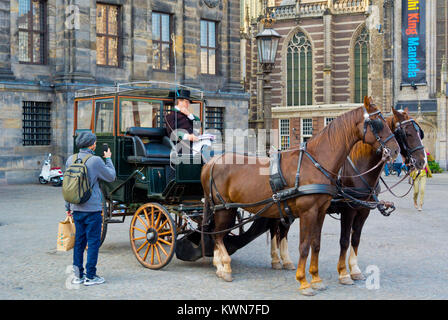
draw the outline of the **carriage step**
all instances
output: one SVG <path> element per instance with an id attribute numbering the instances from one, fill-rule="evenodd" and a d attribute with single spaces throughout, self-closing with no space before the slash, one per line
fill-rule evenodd
<path id="1" fill-rule="evenodd" d="M 106 219 L 106 222 L 109 223 L 123 223 L 124 221 L 124 219 Z"/>

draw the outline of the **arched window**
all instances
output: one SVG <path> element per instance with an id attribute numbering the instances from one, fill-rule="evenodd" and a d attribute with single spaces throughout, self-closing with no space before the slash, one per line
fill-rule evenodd
<path id="1" fill-rule="evenodd" d="M 286 63 L 287 67 L 287 106 L 308 105 L 312 104 L 312 80 L 313 76 L 312 71 L 312 49 L 310 41 L 303 32 L 297 32 L 292 38 L 288 45 L 287 52 L 287 59 Z"/>
<path id="2" fill-rule="evenodd" d="M 359 34 L 355 42 L 354 47 L 354 103 L 362 103 L 364 96 L 368 95 L 368 74 L 369 52 L 369 34 L 365 26 Z"/>

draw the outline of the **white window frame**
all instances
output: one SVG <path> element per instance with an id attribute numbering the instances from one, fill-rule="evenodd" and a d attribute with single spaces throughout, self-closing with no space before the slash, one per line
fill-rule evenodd
<path id="1" fill-rule="evenodd" d="M 305 140 L 305 138 L 310 138 L 312 137 L 313 125 L 313 119 L 311 118 L 301 118 L 301 142 L 303 143 Z M 304 130 L 305 124 L 304 126 L 305 121 L 305 119 L 307 123 L 309 119 L 310 123 L 311 121 L 311 133 L 305 133 Z"/>
<path id="2" fill-rule="evenodd" d="M 337 117 L 325 117 L 325 121 L 324 122 L 325 126 L 326 126 Z"/>
<path id="3" fill-rule="evenodd" d="M 288 150 L 290 147 L 290 141 L 291 143 L 290 136 L 290 119 L 279 119 L 279 144 L 280 150 Z M 286 136 L 288 141 L 287 143 L 287 147 L 285 149 L 283 146 L 283 139 L 281 138 L 285 138 Z M 287 131 L 286 129 L 286 122 L 287 124 Z M 283 122 L 285 125 L 282 125 Z M 281 130 L 284 129 L 286 130 Z"/>

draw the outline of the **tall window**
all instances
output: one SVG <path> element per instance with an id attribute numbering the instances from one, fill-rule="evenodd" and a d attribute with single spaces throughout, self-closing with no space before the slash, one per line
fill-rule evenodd
<path id="1" fill-rule="evenodd" d="M 45 102 L 23 101 L 23 146 L 38 145 L 50 145 L 51 141 L 51 102 Z"/>
<path id="2" fill-rule="evenodd" d="M 369 35 L 367 29 L 364 27 L 359 35 L 356 40 L 354 48 L 354 86 L 355 84 L 354 101 L 356 103 L 363 103 L 364 96 L 368 95 L 368 73 L 369 51 Z"/>
<path id="3" fill-rule="evenodd" d="M 19 42 L 19 61 L 22 63 L 41 64 L 45 64 L 46 36 L 46 7 L 45 5 L 46 1 L 42 0 L 19 0 L 18 36 Z"/>
<path id="4" fill-rule="evenodd" d="M 119 35 L 121 22 L 120 19 L 120 7 L 115 5 L 102 4 L 98 3 L 97 6 L 96 31 L 97 41 L 96 39 L 97 60 L 97 64 L 102 66 L 119 67 L 119 61 L 120 39 Z"/>
<path id="5" fill-rule="evenodd" d="M 301 121 L 301 141 L 304 142 L 308 140 L 312 137 L 313 131 L 312 119 L 310 118 L 302 118 Z"/>
<path id="6" fill-rule="evenodd" d="M 171 62 L 172 56 L 171 51 L 171 42 L 170 38 L 171 30 L 171 19 L 169 14 L 167 14 L 152 12 L 152 31 L 153 53 L 153 69 L 163 70 L 167 71 L 171 69 Z"/>
<path id="7" fill-rule="evenodd" d="M 281 150 L 285 150 L 289 149 L 290 145 L 290 123 L 289 119 L 280 119 L 279 125 L 280 129 L 280 148 Z"/>
<path id="8" fill-rule="evenodd" d="M 216 32 L 216 22 L 204 20 L 201 20 L 200 29 L 201 38 L 200 36 L 201 56 L 201 74 L 210 74 L 215 75 L 217 62 L 216 55 L 217 51 Z"/>
<path id="9" fill-rule="evenodd" d="M 288 44 L 287 53 L 287 106 L 309 105 L 312 104 L 312 52 L 311 43 L 303 32 L 297 32 Z"/>

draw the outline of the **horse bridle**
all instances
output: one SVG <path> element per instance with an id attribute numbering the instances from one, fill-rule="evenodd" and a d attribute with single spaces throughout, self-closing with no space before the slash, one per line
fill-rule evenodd
<path id="1" fill-rule="evenodd" d="M 379 142 L 380 146 L 376 151 L 378 154 L 383 152 L 383 157 L 388 158 L 390 155 L 390 149 L 386 145 L 387 142 L 396 137 L 393 133 L 383 140 L 381 138 L 379 135 L 379 131 L 385 124 L 387 127 L 386 121 L 383 116 L 380 110 L 374 112 L 369 114 L 363 105 L 364 113 L 364 119 L 365 117 L 364 124 L 363 141 L 365 144 L 365 136 L 367 132 L 367 126 L 370 126 L 372 132 L 375 137 L 375 139 Z M 369 118 L 376 115 L 380 117 L 373 120 Z M 384 122 L 382 124 L 381 120 Z"/>
<path id="2" fill-rule="evenodd" d="M 419 150 L 424 149 L 424 147 L 421 143 L 419 146 L 410 149 L 405 137 L 406 133 L 406 127 L 412 124 L 412 126 L 418 133 L 420 139 L 424 139 L 424 132 L 421 128 L 415 121 L 414 119 L 409 119 L 404 121 L 396 123 L 396 129 L 394 130 L 394 134 L 401 147 L 403 147 L 406 157 L 409 161 L 411 166 L 415 166 L 414 165 L 416 161 L 412 154 Z"/>

